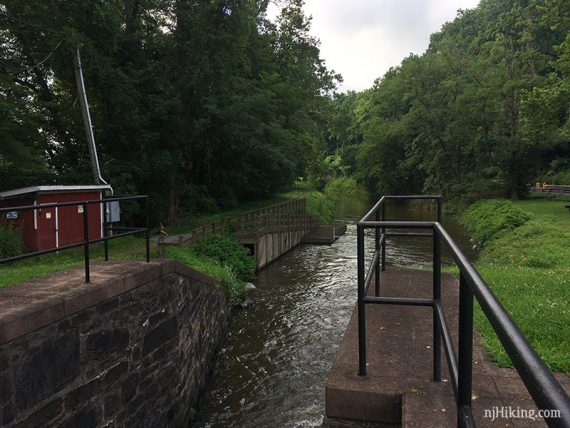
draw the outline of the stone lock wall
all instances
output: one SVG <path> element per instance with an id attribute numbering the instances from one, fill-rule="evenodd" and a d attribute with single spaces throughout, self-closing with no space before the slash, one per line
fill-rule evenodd
<path id="1" fill-rule="evenodd" d="M 92 284 L 82 284 L 81 271 L 55 275 L 51 278 L 0 290 L 0 353 L 0 425 L 10 427 L 93 427 L 97 426 L 138 427 L 189 426 L 193 406 L 204 386 L 217 347 L 225 329 L 228 313 L 224 292 L 217 282 L 174 261 L 164 261 L 148 264 L 135 262 L 103 264 L 92 270 Z"/>

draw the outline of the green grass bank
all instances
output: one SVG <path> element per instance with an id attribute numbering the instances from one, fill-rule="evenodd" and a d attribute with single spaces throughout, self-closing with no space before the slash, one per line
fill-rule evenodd
<path id="1" fill-rule="evenodd" d="M 479 271 L 537 351 L 552 370 L 570 373 L 570 212 L 564 208 L 568 201 L 533 198 L 514 202 L 498 200 L 481 201 L 471 206 L 462 214 L 461 219 L 468 231 L 482 248 L 477 265 Z M 501 366 L 513 366 L 481 310 L 477 307 L 475 313 L 475 323 L 493 360 Z"/>
<path id="2" fill-rule="evenodd" d="M 221 280 L 226 290 L 229 299 L 233 304 L 242 297 L 244 292 L 244 282 L 252 276 L 247 273 L 250 269 L 248 262 L 238 261 L 244 253 L 230 241 L 220 241 L 220 237 L 204 246 L 201 244 L 195 247 L 174 248 L 168 247 L 166 257 L 174 258 L 198 270 Z M 356 187 L 356 183 L 342 178 L 327 191 L 319 192 L 305 182 L 300 182 L 291 191 L 266 199 L 243 204 L 238 208 L 188 219 L 175 226 L 166 225 L 166 231 L 171 235 L 190 232 L 195 227 L 245 212 L 285 202 L 295 197 L 305 197 L 307 201 L 307 211 L 316 217 L 323 223 L 331 223 L 334 219 L 335 204 L 334 199 L 335 195 L 351 195 Z M 38 257 L 0 266 L 0 288 L 24 282 L 32 279 L 83 266 L 83 250 L 79 248 Z M 109 241 L 109 251 L 111 260 L 144 260 L 144 240 L 139 237 L 126 237 Z M 19 253 L 13 253 L 21 246 L 18 235 L 7 229 L 2 238 L 2 255 L 6 257 Z M 91 249 L 91 262 L 103 261 L 103 245 L 98 245 Z M 151 248 L 151 257 L 155 257 L 155 251 Z M 224 254 L 224 249 L 230 252 Z"/>

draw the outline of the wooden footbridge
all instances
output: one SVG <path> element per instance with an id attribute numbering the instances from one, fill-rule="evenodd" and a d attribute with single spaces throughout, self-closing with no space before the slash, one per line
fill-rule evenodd
<path id="1" fill-rule="evenodd" d="M 260 269 L 279 257 L 300 243 L 307 234 L 318 229 L 320 225 L 318 219 L 306 212 L 306 198 L 297 198 L 286 202 L 268 207 L 250 211 L 197 227 L 190 233 L 173 237 L 166 237 L 159 241 L 159 245 L 177 245 L 190 244 L 195 241 L 213 234 L 229 233 L 238 239 L 246 246 L 256 258 L 257 268 Z"/>

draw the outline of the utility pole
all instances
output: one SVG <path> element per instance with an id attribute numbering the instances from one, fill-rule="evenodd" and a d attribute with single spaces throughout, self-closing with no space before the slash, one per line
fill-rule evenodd
<path id="1" fill-rule="evenodd" d="M 97 152 L 88 103 L 85 89 L 80 56 L 80 45 L 77 45 L 74 54 L 74 63 L 75 75 L 78 92 L 78 96 L 80 104 L 88 146 L 92 170 L 95 182 L 95 184 L 108 184 L 101 176 Z"/>

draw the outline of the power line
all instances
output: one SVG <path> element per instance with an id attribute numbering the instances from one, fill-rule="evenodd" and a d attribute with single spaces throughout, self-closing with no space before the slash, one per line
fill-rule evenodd
<path id="1" fill-rule="evenodd" d="M 55 47 L 43 60 L 36 64 L 30 67 L 24 68 L 16 67 L 11 65 L 7 63 L 2 60 L 0 60 L 0 65 L 1 65 L 16 71 L 25 72 L 31 71 L 33 69 L 38 67 L 47 61 L 55 52 L 63 42 L 65 40 L 61 40 Z"/>
<path id="2" fill-rule="evenodd" d="M 45 32 L 56 33 L 58 32 L 56 31 L 39 26 L 35 24 L 32 24 L 10 15 L 4 12 L 0 12 L 0 16 L 3 16 L 8 19 L 14 22 L 34 28 Z"/>

